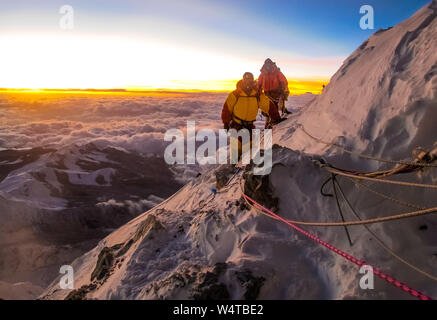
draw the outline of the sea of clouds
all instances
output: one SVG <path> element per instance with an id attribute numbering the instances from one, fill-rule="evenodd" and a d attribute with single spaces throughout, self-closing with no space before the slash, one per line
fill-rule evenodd
<path id="1" fill-rule="evenodd" d="M 217 131 L 222 128 L 221 110 L 228 93 L 192 92 L 174 93 L 156 93 L 136 94 L 114 93 L 105 94 L 97 93 L 90 94 L 66 93 L 0 93 L 0 149 L 46 147 L 54 148 L 58 150 L 73 145 L 83 145 L 91 142 L 98 146 L 111 146 L 146 154 L 164 155 L 164 150 L 170 143 L 163 140 L 167 130 L 176 128 L 185 131 L 188 121 L 195 121 L 196 130 L 208 128 Z M 311 101 L 315 96 L 311 94 L 290 97 L 286 105 L 289 110 L 296 111 Z M 256 124 L 261 128 L 264 124 L 264 120 L 259 118 Z"/>
<path id="2" fill-rule="evenodd" d="M 0 149 L 17 148 L 48 147 L 60 148 L 72 144 L 84 144 L 92 142 L 99 144 L 118 146 L 128 150 L 133 150 L 143 153 L 153 153 L 162 155 L 168 142 L 164 142 L 164 135 L 167 130 L 173 128 L 185 129 L 188 120 L 196 120 L 196 129 L 208 128 L 216 130 L 222 127 L 220 116 L 223 103 L 226 98 L 226 94 L 220 93 L 179 93 L 151 95 L 127 94 L 103 94 L 69 95 L 57 94 L 45 94 L 37 98 L 33 95 L 4 94 L 0 95 Z"/>

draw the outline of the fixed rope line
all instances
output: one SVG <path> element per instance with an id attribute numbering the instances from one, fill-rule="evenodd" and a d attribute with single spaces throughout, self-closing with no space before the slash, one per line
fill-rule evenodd
<path id="1" fill-rule="evenodd" d="M 292 228 L 297 231 L 339 255 L 351 262 L 361 267 L 366 264 L 362 261 L 339 249 L 315 236 L 304 230 L 294 224 L 283 218 L 279 216 L 270 210 L 264 207 L 260 204 L 248 196 L 244 193 L 244 189 L 242 189 L 242 196 L 247 200 L 251 202 L 266 213 L 267 216 L 276 220 L 278 220 L 286 224 Z M 432 298 L 418 291 L 413 289 L 405 284 L 386 274 L 380 270 L 376 268 L 372 267 L 374 274 L 391 284 L 418 299 L 423 300 L 432 300 Z M 240 187 L 242 187 L 241 182 L 240 183 Z"/>
<path id="2" fill-rule="evenodd" d="M 430 274 L 416 266 L 410 263 L 398 255 L 381 240 L 367 225 L 363 225 L 366 229 L 375 239 L 380 246 L 391 255 L 399 261 L 419 273 L 432 280 L 437 281 L 437 277 Z M 334 177 L 333 181 L 338 187 L 340 193 L 342 197 L 354 215 L 357 219 L 361 220 L 361 218 L 348 199 L 343 191 L 341 186 L 338 181 Z"/>
<path id="3" fill-rule="evenodd" d="M 402 160 L 395 160 L 387 159 L 371 156 L 357 152 L 353 151 L 347 149 L 342 146 L 332 142 L 327 142 L 321 139 L 314 136 L 308 132 L 302 124 L 299 124 L 299 126 L 305 134 L 314 140 L 322 144 L 329 146 L 333 146 L 349 154 L 353 155 L 358 156 L 365 159 L 370 160 L 393 164 L 397 164 L 413 166 L 418 167 L 416 166 L 425 167 L 437 167 L 437 164 L 433 164 L 421 162 L 408 161 Z"/>
<path id="4" fill-rule="evenodd" d="M 340 170 L 327 166 L 323 166 L 324 169 L 331 173 L 355 179 L 373 181 L 375 182 L 391 184 L 398 185 L 413 187 L 422 188 L 433 189 L 437 189 L 437 185 L 429 184 L 424 184 L 408 182 L 393 180 L 389 180 L 374 178 L 369 177 L 355 174 L 346 173 Z"/>
<path id="5" fill-rule="evenodd" d="M 408 207 L 419 210 L 424 210 L 427 208 L 420 206 L 416 205 L 402 200 L 400 200 L 377 191 L 373 189 L 369 186 L 357 180 L 347 177 L 345 177 L 349 180 L 353 183 L 354 183 L 364 188 L 370 192 L 375 194 L 383 198 L 402 206 Z"/>
<path id="6" fill-rule="evenodd" d="M 289 222 L 297 225 L 301 225 L 321 227 L 333 227 L 350 226 L 371 224 L 390 221 L 413 217 L 418 216 L 429 214 L 437 212 L 437 207 L 427 209 L 404 213 L 396 215 L 384 217 L 374 218 L 364 220 L 360 220 L 341 222 L 310 222 L 291 220 L 286 220 Z"/>
<path id="7" fill-rule="evenodd" d="M 397 220 L 419 216 L 433 213 L 437 212 L 437 207 L 431 208 L 393 215 L 385 217 L 372 218 L 364 220 L 359 220 L 340 222 L 311 222 L 292 220 L 286 220 L 289 222 L 297 225 L 301 225 L 321 227 L 333 227 L 350 226 L 371 224 L 390 221 Z M 261 209 L 255 205 L 251 204 L 250 202 L 246 201 L 246 202 L 250 207 L 254 207 L 256 209 Z M 240 182 L 240 188 L 243 193 L 243 189 Z"/>

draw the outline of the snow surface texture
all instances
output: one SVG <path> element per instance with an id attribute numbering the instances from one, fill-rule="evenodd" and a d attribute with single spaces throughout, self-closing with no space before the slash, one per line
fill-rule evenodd
<path id="1" fill-rule="evenodd" d="M 191 181 L 178 193 L 156 208 L 134 219 L 101 241 L 98 246 L 73 262 L 76 290 L 60 290 L 57 278 L 41 297 L 45 299 L 200 299 L 204 298 L 313 299 L 377 298 L 411 299 L 408 295 L 375 277 L 375 290 L 362 290 L 359 285 L 360 275 L 356 266 L 295 232 L 285 225 L 267 218 L 242 203 L 239 181 L 243 174 L 250 179 L 250 170 L 245 168 L 214 196 L 210 189 L 217 186 L 214 172 L 207 173 Z M 437 8 L 425 7 L 408 20 L 390 29 L 376 32 L 351 55 L 335 75 L 323 94 L 301 111 L 274 128 L 273 170 L 263 187 L 272 194 L 258 194 L 266 199 L 270 196 L 271 204 L 283 218 L 310 221 L 340 221 L 334 198 L 320 195 L 320 187 L 329 175 L 311 161 L 310 157 L 322 157 L 335 166 L 352 170 L 370 170 L 388 167 L 386 165 L 350 156 L 338 149 L 318 143 L 303 133 L 300 124 L 314 135 L 364 153 L 394 159 L 409 159 L 415 146 L 431 148 L 436 140 L 434 123 L 437 110 Z M 437 224 L 434 215 L 369 226 L 373 231 L 400 256 L 435 275 L 437 263 Z M 353 243 L 350 248 L 343 228 L 305 228 L 323 239 L 379 268 L 431 296 L 437 297 L 437 287 L 435 283 L 401 264 L 380 248 L 371 235 L 361 225 L 349 228 Z M 362 189 L 339 177 L 344 191 L 363 219 L 410 211 Z M 402 199 L 428 207 L 435 206 L 433 191 L 371 184 L 372 188 Z M 396 177 L 403 180 L 437 184 L 435 169 L 426 169 L 421 172 Z M 356 219 L 345 209 L 346 220 Z M 222 166 L 216 173 L 224 172 Z"/>

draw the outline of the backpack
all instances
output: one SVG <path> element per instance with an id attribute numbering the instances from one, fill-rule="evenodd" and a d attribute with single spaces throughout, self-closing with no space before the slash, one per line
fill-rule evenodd
<path id="1" fill-rule="evenodd" d="M 235 118 L 241 122 L 245 127 L 251 125 L 252 125 L 253 122 L 249 122 L 242 119 L 234 115 L 234 108 L 238 102 L 239 99 L 241 95 L 241 89 L 237 89 L 232 92 L 236 98 L 236 100 L 233 106 L 232 107 L 232 113 L 231 111 L 232 118 Z M 243 96 L 245 98 L 249 98 L 256 97 L 258 105 L 259 108 L 260 100 L 260 91 L 258 90 L 256 90 L 256 94 L 255 95 Z"/>

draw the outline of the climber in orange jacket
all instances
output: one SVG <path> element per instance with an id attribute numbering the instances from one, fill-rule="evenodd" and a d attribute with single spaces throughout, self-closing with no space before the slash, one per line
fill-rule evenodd
<path id="1" fill-rule="evenodd" d="M 288 98 L 289 95 L 288 82 L 286 78 L 280 70 L 272 60 L 268 58 L 265 61 L 263 66 L 260 71 L 261 71 L 258 81 L 259 90 L 262 90 L 275 104 L 278 110 L 280 109 L 283 113 L 289 113 L 285 106 L 285 102 Z"/>
<path id="2" fill-rule="evenodd" d="M 237 83 L 237 89 L 229 94 L 223 107 L 221 116 L 225 129 L 233 128 L 239 130 L 245 128 L 250 131 L 254 128 L 253 124 L 260 109 L 272 119 L 273 123 L 278 123 L 281 119 L 277 109 L 274 104 L 265 94 L 261 93 L 257 90 L 257 86 L 252 73 L 247 72 L 243 75 L 243 79 Z"/>

